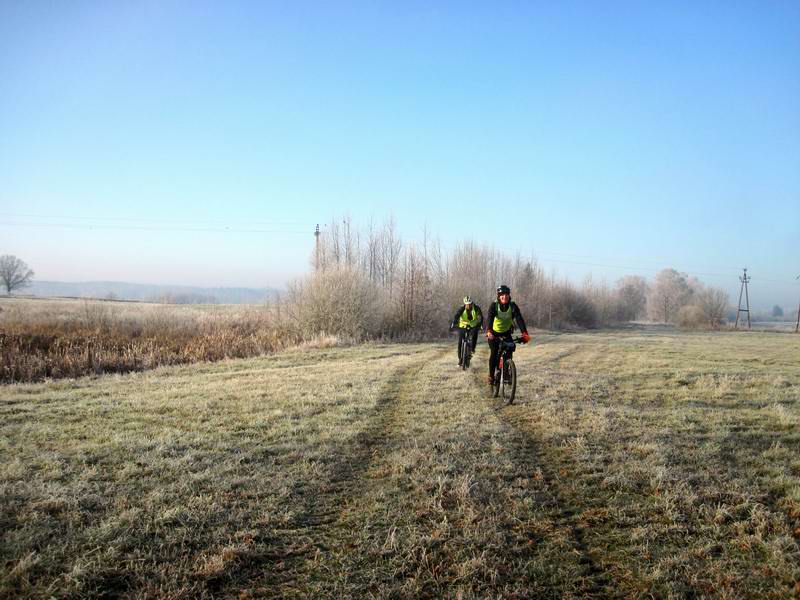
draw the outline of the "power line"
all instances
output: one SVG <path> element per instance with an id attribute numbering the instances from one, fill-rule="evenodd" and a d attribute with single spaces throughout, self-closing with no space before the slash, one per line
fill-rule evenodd
<path id="1" fill-rule="evenodd" d="M 163 232 L 212 233 L 260 233 L 307 234 L 307 230 L 274 229 L 222 227 L 155 227 L 128 225 L 92 224 L 48 223 L 19 223 L 0 221 L 0 226 L 23 227 L 38 227 L 87 230 L 103 229 L 118 230 Z"/>
<path id="2" fill-rule="evenodd" d="M 0 220 L 0 227 L 38 227 L 88 230 L 103 229 L 129 231 L 173 232 L 194 233 L 239 233 L 308 235 L 308 229 L 281 228 L 278 224 L 301 224 L 297 222 L 289 222 L 247 221 L 250 225 L 278 226 L 273 228 L 249 227 L 245 228 L 225 225 L 214 227 L 159 227 L 144 225 L 128 225 L 112 224 L 116 221 L 123 222 L 161 223 L 179 225 L 202 225 L 225 222 L 216 220 L 201 221 L 119 217 L 37 215 L 0 212 L 0 217 L 48 219 L 59 219 L 101 222 L 94 224 L 89 223 L 13 222 Z M 551 258 L 546 255 L 582 258 L 580 257 L 615 260 L 607 257 L 563 253 L 540 250 L 531 250 L 531 256 L 541 262 L 567 264 L 628 271 L 658 272 L 664 269 L 646 266 L 613 264 L 573 260 L 566 258 Z M 730 278 L 737 269 L 731 268 L 729 273 L 723 273 L 689 269 L 677 269 L 693 276 L 723 278 Z M 791 281 L 769 278 L 756 277 L 756 280 L 785 285 L 800 285 L 797 280 Z M 520 253 L 519 249 L 514 250 L 506 247 L 490 246 L 488 247 L 513 254 Z M 668 260 L 640 258 L 644 262 L 667 264 L 673 262 Z M 451 250 L 459 249 L 461 243 L 438 243 Z M 405 238 L 419 243 L 417 238 Z M 753 280 L 752 276 L 748 276 L 748 280 Z"/>
<path id="3" fill-rule="evenodd" d="M 550 258 L 541 254 L 552 254 L 558 256 L 572 256 L 579 257 L 588 255 L 572 255 L 564 253 L 560 253 L 531 250 L 531 257 L 542 263 L 559 263 L 629 271 L 658 272 L 666 268 L 662 266 L 657 268 L 648 266 L 612 264 L 572 260 L 561 258 Z M 638 260 L 666 265 L 672 265 L 677 270 L 692 276 L 731 279 L 740 268 L 734 268 L 718 267 L 729 271 L 725 273 L 707 271 L 700 269 L 676 267 L 674 261 L 659 259 L 648 259 L 642 258 Z M 757 277 L 756 280 L 787 285 L 796 285 L 799 283 L 794 281 Z M 492 245 L 487 248 L 503 251 L 512 254 L 520 254 L 521 250 Z M 456 250 L 463 246 L 458 243 L 446 243 L 438 242 L 444 247 L 450 250 Z M 420 243 L 419 239 L 409 238 L 413 241 Z M 602 259 L 603 257 L 593 257 L 588 257 Z M 751 281 L 753 276 L 748 276 Z"/>
<path id="4" fill-rule="evenodd" d="M 39 219 L 77 221 L 83 221 L 149 223 L 160 223 L 176 225 L 226 225 L 230 223 L 245 223 L 249 225 L 278 226 L 292 226 L 303 227 L 306 223 L 302 221 L 260 221 L 252 219 L 238 219 L 231 221 L 224 221 L 217 219 L 194 220 L 188 219 L 164 219 L 141 217 L 128 217 L 124 216 L 118 217 L 79 215 L 49 215 L 0 212 L 0 217 L 16 219 Z"/>

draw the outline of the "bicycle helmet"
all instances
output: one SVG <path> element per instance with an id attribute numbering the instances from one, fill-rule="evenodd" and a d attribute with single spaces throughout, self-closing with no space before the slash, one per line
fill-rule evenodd
<path id="1" fill-rule="evenodd" d="M 511 295 L 511 291 L 510 288 L 506 285 L 500 285 L 497 289 L 497 295 L 498 299 L 501 294 L 508 294 L 510 299 Z"/>
<path id="2" fill-rule="evenodd" d="M 468 295 L 463 298 L 463 303 L 464 305 L 468 305 L 473 303 L 472 298 Z"/>

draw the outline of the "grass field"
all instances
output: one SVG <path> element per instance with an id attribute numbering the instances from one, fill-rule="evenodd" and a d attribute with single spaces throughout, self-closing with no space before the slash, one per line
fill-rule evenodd
<path id="1" fill-rule="evenodd" d="M 381 345 L 293 350 L 268 357 L 169 367 L 144 372 L 0 387 L 0 536 L 0 596 L 29 598 L 96 597 L 164 598 L 229 597 L 657 597 L 792 598 L 800 593 L 800 337 L 786 334 L 748 333 L 689 334 L 633 331 L 535 336 L 536 344 L 516 353 L 521 385 L 514 406 L 503 406 L 489 397 L 485 379 L 486 346 L 482 344 L 469 374 L 457 369 L 453 344 Z"/>

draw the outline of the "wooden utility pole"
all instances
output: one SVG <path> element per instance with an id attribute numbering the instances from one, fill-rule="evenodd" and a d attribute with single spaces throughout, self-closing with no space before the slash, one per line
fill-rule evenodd
<path id="1" fill-rule="evenodd" d="M 315 262 L 314 267 L 315 271 L 319 271 L 320 261 L 320 254 L 319 241 L 320 231 L 319 224 L 317 224 L 314 234 L 315 238 Z"/>
<path id="2" fill-rule="evenodd" d="M 741 285 L 735 328 L 738 329 L 739 316 L 741 312 L 746 312 L 747 316 L 748 330 L 751 329 L 750 311 L 749 302 L 748 283 L 751 279 L 747 274 L 747 268 L 743 268 L 744 274 L 740 278 Z M 744 292 L 746 303 L 746 309 L 742 309 L 742 295 Z"/>

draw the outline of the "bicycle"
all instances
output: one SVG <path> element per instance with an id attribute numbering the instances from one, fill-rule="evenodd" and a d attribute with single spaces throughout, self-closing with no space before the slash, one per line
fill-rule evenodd
<path id="1" fill-rule="evenodd" d="M 493 389 L 493 398 L 502 395 L 503 399 L 507 399 L 508 404 L 512 404 L 515 396 L 517 385 L 517 377 L 516 368 L 512 356 L 516 348 L 516 343 L 525 342 L 521 336 L 510 340 L 500 339 L 498 365 L 495 371 Z"/>
<path id="2" fill-rule="evenodd" d="M 473 350 L 471 341 L 472 337 L 472 332 L 474 328 L 470 327 L 466 327 L 461 338 L 460 345 L 460 355 L 459 366 L 464 370 L 468 369 L 469 367 Z"/>

